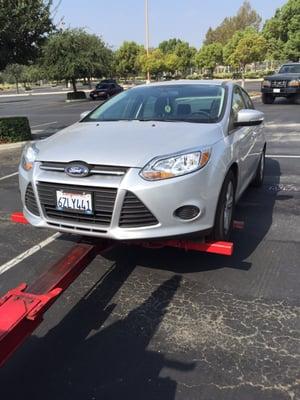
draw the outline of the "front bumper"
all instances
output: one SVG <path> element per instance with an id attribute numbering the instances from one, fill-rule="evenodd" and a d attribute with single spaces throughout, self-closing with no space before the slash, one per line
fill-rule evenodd
<path id="1" fill-rule="evenodd" d="M 282 88 L 266 87 L 262 87 L 261 90 L 262 93 L 271 94 L 274 96 L 282 97 L 286 97 L 292 95 L 299 94 L 300 92 L 300 87 L 286 87 Z M 279 89 L 279 93 L 278 91 Z"/>
<path id="2" fill-rule="evenodd" d="M 46 171 L 39 168 L 40 163 L 36 162 L 33 169 L 30 173 L 24 171 L 22 167 L 19 168 L 19 179 L 21 196 L 24 207 L 24 215 L 31 224 L 37 227 L 54 229 L 58 231 L 119 240 L 130 240 L 151 239 L 178 236 L 209 231 L 213 227 L 216 207 L 222 180 L 218 181 L 215 169 L 206 167 L 192 174 L 176 178 L 153 182 L 146 181 L 139 176 L 140 169 L 131 167 L 123 177 L 97 175 L 80 178 L 71 177 L 61 172 Z M 49 217 L 40 201 L 38 190 L 39 182 L 44 182 L 65 185 L 77 185 L 98 188 L 115 188 L 117 191 L 111 219 L 109 225 L 104 225 L 86 222 L 76 222 Z M 147 208 L 157 220 L 157 224 L 149 226 L 129 227 L 120 226 L 120 218 L 125 196 L 129 192 L 134 194 Z M 182 220 L 174 215 L 174 210 L 185 205 L 192 205 L 200 208 L 200 214 L 192 220 Z M 25 193 L 29 183 L 31 183 L 40 215 L 38 217 L 29 211 L 25 204 Z"/>

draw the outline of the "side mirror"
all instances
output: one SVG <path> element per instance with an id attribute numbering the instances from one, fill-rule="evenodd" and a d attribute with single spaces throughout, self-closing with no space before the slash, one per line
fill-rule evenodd
<path id="1" fill-rule="evenodd" d="M 90 112 L 91 111 L 85 111 L 81 113 L 80 116 L 80 121 L 86 117 Z"/>
<path id="2" fill-rule="evenodd" d="M 264 120 L 264 113 L 260 111 L 252 109 L 243 109 L 238 112 L 237 116 L 237 120 L 234 122 L 234 126 L 238 127 L 243 126 L 253 126 L 261 124 Z"/>

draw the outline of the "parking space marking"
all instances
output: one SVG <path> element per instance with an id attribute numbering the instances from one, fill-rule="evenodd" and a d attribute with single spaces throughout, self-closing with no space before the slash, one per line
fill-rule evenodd
<path id="1" fill-rule="evenodd" d="M 11 260 L 0 266 L 0 275 L 2 274 L 22 261 L 29 257 L 49 244 L 58 238 L 58 237 L 62 235 L 58 232 L 43 241 L 27 250 L 14 258 Z"/>
<path id="2" fill-rule="evenodd" d="M 54 122 L 43 123 L 43 124 L 34 125 L 30 128 L 34 128 L 48 125 L 55 124 L 58 122 L 56 121 L 52 121 Z"/>
<path id="3" fill-rule="evenodd" d="M 266 157 L 271 158 L 296 158 L 296 159 L 300 158 L 300 155 L 287 155 L 273 154 L 275 155 L 271 154 L 266 154 Z"/>
<path id="4" fill-rule="evenodd" d="M 298 123 L 265 123 L 265 127 L 270 128 L 299 128 L 300 124 Z"/>
<path id="5" fill-rule="evenodd" d="M 15 172 L 13 173 L 0 178 L 0 181 L 7 179 L 16 175 L 18 175 L 18 172 Z"/>

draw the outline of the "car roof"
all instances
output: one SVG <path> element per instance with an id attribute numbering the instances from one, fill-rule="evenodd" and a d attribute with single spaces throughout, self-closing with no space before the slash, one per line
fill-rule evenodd
<path id="1" fill-rule="evenodd" d="M 175 80 L 156 82 L 136 86 L 139 87 L 143 86 L 146 87 L 166 86 L 175 85 L 195 85 L 199 84 L 204 85 L 216 85 L 214 86 L 228 85 L 233 84 L 232 82 L 219 80 L 186 80 L 180 79 L 182 80 Z"/>

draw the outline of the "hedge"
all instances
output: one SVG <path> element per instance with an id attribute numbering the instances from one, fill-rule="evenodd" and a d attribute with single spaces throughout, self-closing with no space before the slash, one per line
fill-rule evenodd
<path id="1" fill-rule="evenodd" d="M 67 99 L 69 100 L 86 99 L 86 95 L 84 91 L 79 91 L 75 92 L 68 92 L 67 95 Z"/>
<path id="2" fill-rule="evenodd" d="M 0 117 L 0 143 L 11 143 L 21 141 L 31 140 L 32 139 L 31 135 L 31 131 L 28 119 L 27 117 Z"/>

